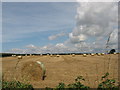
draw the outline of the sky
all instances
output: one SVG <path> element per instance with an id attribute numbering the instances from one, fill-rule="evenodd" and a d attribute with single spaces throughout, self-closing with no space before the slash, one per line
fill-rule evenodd
<path id="1" fill-rule="evenodd" d="M 117 49 L 118 43 L 118 24 L 117 26 L 118 18 L 117 3 L 110 2 L 105 3 L 91 2 L 85 3 L 87 2 L 15 2 L 3 2 L 2 5 L 2 39 L 1 44 L 2 42 L 2 48 L 1 52 L 20 53 L 63 53 L 72 52 L 77 53 L 94 52 L 105 52 L 106 43 L 109 36 L 110 36 L 110 39 L 108 45 L 109 45 L 108 49 L 113 49 L 111 48 Z"/>

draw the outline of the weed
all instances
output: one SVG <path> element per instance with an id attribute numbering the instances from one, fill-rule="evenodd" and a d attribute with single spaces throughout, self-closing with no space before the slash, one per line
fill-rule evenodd
<path id="1" fill-rule="evenodd" d="M 28 90 L 32 90 L 33 88 L 33 86 L 29 84 L 22 83 L 18 81 L 2 81 L 2 87 L 3 89 L 8 88 L 27 88 Z"/>
<path id="2" fill-rule="evenodd" d="M 59 83 L 58 87 L 57 85 L 56 88 L 57 90 L 60 89 L 64 89 L 65 88 L 65 84 L 63 83 Z"/>

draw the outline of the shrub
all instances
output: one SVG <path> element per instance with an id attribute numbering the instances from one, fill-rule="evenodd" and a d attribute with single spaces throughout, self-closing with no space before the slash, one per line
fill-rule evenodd
<path id="1" fill-rule="evenodd" d="M 68 88 L 86 88 L 86 89 L 90 87 L 86 86 L 79 81 L 84 80 L 85 82 L 85 80 L 82 76 L 78 76 L 75 80 L 75 83 L 71 84 L 68 85 Z"/>
<path id="2" fill-rule="evenodd" d="M 99 89 L 110 88 L 108 89 L 112 88 L 112 90 L 115 88 L 118 88 L 117 84 L 116 86 L 116 81 L 113 79 L 108 79 L 109 73 L 108 72 L 103 76 L 102 76 L 101 80 L 103 81 L 98 85 L 98 89 Z"/>
<path id="3" fill-rule="evenodd" d="M 59 83 L 59 84 L 60 85 L 56 86 L 56 90 L 61 90 L 70 89 L 68 90 L 72 89 L 76 89 L 79 88 L 77 89 L 81 88 L 88 89 L 90 87 L 86 86 L 79 81 L 84 80 L 85 82 L 85 79 L 81 76 L 80 76 L 75 79 L 75 83 L 69 84 L 67 86 L 63 83 Z"/>

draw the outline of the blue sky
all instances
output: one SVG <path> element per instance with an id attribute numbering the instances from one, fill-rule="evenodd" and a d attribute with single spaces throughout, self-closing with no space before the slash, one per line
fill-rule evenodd
<path id="1" fill-rule="evenodd" d="M 118 13 L 118 4 L 113 2 L 81 2 L 15 2 L 3 2 L 2 5 L 2 51 L 0 52 L 21 53 L 55 53 L 76 52 L 83 53 L 87 52 L 91 52 L 95 53 L 100 52 L 104 52 L 106 51 L 106 43 L 109 36 L 110 36 L 110 40 L 108 44 L 110 46 L 107 49 L 117 49 L 118 45 Z"/>
<path id="2" fill-rule="evenodd" d="M 25 48 L 26 45 L 32 44 L 38 46 L 43 46 L 47 44 L 55 44 L 62 41 L 66 40 L 67 36 L 63 37 L 61 37 L 53 41 L 48 40 L 48 37 L 55 34 L 65 32 L 65 33 L 70 32 L 71 32 L 75 25 L 75 20 L 76 10 L 77 4 L 75 3 L 51 3 L 49 2 L 45 3 L 41 2 L 29 3 L 31 2 L 23 3 L 19 3 L 5 2 L 7 3 L 2 3 L 2 7 L 3 13 L 2 11 L 3 17 L 3 29 L 2 33 L 3 37 L 3 52 L 9 50 L 13 48 Z"/>

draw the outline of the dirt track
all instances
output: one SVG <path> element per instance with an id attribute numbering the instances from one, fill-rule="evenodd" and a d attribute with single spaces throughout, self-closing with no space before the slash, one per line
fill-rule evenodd
<path id="1" fill-rule="evenodd" d="M 112 55 L 96 56 L 98 55 L 92 56 L 88 55 L 87 57 L 83 57 L 82 55 L 77 55 L 74 57 L 73 57 L 70 55 L 60 55 L 60 57 L 52 56 L 53 57 L 47 56 L 24 56 L 23 59 L 21 59 L 17 67 L 17 69 L 15 69 L 15 66 L 18 60 L 17 57 L 6 57 L 2 59 L 2 64 L 4 79 L 7 80 L 16 79 L 22 81 L 26 81 L 27 80 L 36 88 L 54 87 L 57 85 L 59 84 L 57 83 L 63 82 L 66 84 L 68 84 L 73 83 L 76 77 L 82 75 L 85 79 L 84 84 L 91 87 L 97 87 L 97 86 L 100 81 L 101 77 L 104 73 L 108 71 L 110 74 L 110 78 L 115 78 L 117 81 L 118 77 L 118 55 Z M 28 76 L 22 75 L 25 73 L 20 73 L 23 71 L 21 71 L 26 62 L 30 62 L 32 61 L 39 61 L 43 62 L 46 68 L 46 77 L 44 81 L 38 79 L 36 80 L 32 80 L 30 79 L 34 76 Z"/>

